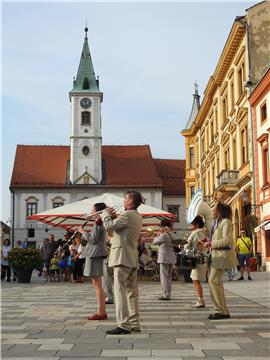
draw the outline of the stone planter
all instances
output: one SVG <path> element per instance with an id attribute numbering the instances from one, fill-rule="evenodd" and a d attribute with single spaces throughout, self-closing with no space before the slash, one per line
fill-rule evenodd
<path id="1" fill-rule="evenodd" d="M 16 271 L 17 279 L 18 283 L 30 283 L 31 279 L 32 271 L 34 270 L 30 269 L 16 269 Z"/>

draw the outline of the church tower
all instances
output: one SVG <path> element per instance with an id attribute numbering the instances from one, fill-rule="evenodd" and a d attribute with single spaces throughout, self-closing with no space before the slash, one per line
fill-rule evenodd
<path id="1" fill-rule="evenodd" d="M 83 48 L 77 75 L 73 82 L 73 89 L 69 94 L 71 103 L 72 121 L 70 141 L 70 180 L 71 184 L 100 184 L 102 177 L 102 169 L 101 150 L 102 146 L 101 127 L 101 103 L 103 99 L 103 94 L 99 89 L 99 81 L 95 75 L 89 48 L 87 35 L 88 29 L 86 26 Z"/>

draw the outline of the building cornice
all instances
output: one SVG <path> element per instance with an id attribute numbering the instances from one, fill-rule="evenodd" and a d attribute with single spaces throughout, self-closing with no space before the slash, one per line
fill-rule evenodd
<path id="1" fill-rule="evenodd" d="M 204 97 L 199 111 L 190 129 L 188 135 L 184 130 L 181 134 L 185 136 L 189 135 L 190 136 L 194 135 L 196 129 L 201 127 L 210 108 L 213 102 L 213 97 L 218 87 L 221 86 L 228 71 L 243 39 L 246 33 L 246 29 L 243 23 L 238 20 L 235 20 L 220 57 L 214 73 L 210 78 L 204 92 Z"/>

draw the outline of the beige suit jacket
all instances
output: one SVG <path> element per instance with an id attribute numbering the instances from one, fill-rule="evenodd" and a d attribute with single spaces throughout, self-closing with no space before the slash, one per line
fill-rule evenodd
<path id="1" fill-rule="evenodd" d="M 112 267 L 121 265 L 133 268 L 138 268 L 138 241 L 142 225 L 142 219 L 140 214 L 135 210 L 127 210 L 120 214 L 120 216 L 113 220 L 109 212 L 105 210 L 100 216 L 103 222 L 105 229 L 109 232 L 113 232 L 113 236 L 111 240 L 111 248 L 108 265 Z"/>
<path id="2" fill-rule="evenodd" d="M 216 269 L 225 269 L 237 266 L 236 265 L 236 257 L 235 246 L 232 237 L 232 224 L 231 220 L 227 219 L 222 219 L 216 228 L 212 236 L 211 246 L 212 250 L 211 255 L 211 266 Z M 230 247 L 230 250 L 221 250 L 225 247 Z"/>

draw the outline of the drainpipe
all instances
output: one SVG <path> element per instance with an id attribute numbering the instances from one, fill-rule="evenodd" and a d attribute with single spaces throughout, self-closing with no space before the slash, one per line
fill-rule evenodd
<path id="1" fill-rule="evenodd" d="M 12 221 L 11 232 L 11 243 L 13 249 L 14 246 L 14 229 L 15 213 L 15 197 L 14 190 L 10 189 L 12 197 L 12 212 L 11 217 Z"/>
<path id="2" fill-rule="evenodd" d="M 253 119 L 253 115 L 251 107 L 249 103 L 248 102 L 249 122 L 249 137 L 250 141 L 249 154 L 251 169 L 250 169 L 252 184 L 252 196 L 253 204 L 257 204 L 256 200 L 255 173 L 254 168 L 255 170 L 254 142 Z M 249 28 L 247 20 L 242 21 L 242 19 L 239 19 L 239 22 L 245 26 L 247 39 L 247 64 L 248 76 L 248 80 L 245 85 L 245 89 L 246 88 L 248 93 L 248 97 L 251 95 L 253 83 L 251 82 L 250 53 L 249 29 Z M 253 250 L 254 256 L 256 256 L 257 250 L 257 235 L 256 237 L 254 233 L 252 238 L 256 241 L 253 241 Z M 253 215 L 256 215 L 256 210 L 255 208 L 255 214 Z"/>

